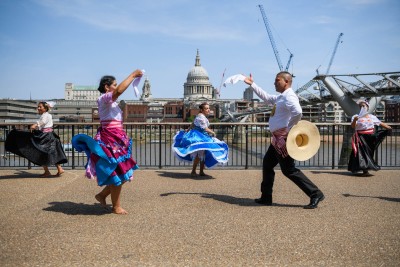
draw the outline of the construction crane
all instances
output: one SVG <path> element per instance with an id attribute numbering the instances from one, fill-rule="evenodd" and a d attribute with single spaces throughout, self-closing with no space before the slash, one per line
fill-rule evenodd
<path id="1" fill-rule="evenodd" d="M 291 50 L 287 49 L 290 55 L 286 66 L 284 70 L 283 67 L 279 54 L 279 53 L 274 40 L 271 29 L 270 30 L 269 22 L 265 13 L 264 9 L 262 5 L 258 5 L 259 8 L 261 12 L 266 29 L 275 55 L 280 71 L 284 71 L 282 70 L 288 71 L 293 55 L 290 51 Z"/>
<path id="2" fill-rule="evenodd" d="M 328 75 L 336 53 L 338 46 L 341 41 L 341 39 L 343 35 L 343 33 L 340 33 L 336 41 L 333 52 L 328 65 L 325 75 Z M 322 81 L 320 80 L 318 80 L 317 83 L 318 85 L 317 90 L 321 91 L 320 92 L 320 97 L 322 98 L 325 93 L 325 89 L 326 89 Z M 319 75 L 318 70 L 317 68 L 317 75 Z"/>
<path id="3" fill-rule="evenodd" d="M 341 39 L 344 34 L 342 33 L 340 33 L 335 44 L 335 46 L 327 68 L 325 75 L 328 75 L 336 53 L 339 43 L 341 43 Z M 319 70 L 318 72 L 319 67 L 318 66 L 317 71 L 316 69 L 318 76 L 319 74 Z"/>

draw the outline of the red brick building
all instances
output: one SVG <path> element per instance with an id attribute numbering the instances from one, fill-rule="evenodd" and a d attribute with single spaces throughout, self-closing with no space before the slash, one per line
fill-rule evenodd
<path id="1" fill-rule="evenodd" d="M 388 101 L 385 106 L 385 122 L 389 122 L 387 123 L 394 122 L 400 122 L 400 102 Z"/>

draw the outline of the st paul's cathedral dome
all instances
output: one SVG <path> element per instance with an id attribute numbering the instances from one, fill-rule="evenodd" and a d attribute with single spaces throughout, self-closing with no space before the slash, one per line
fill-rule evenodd
<path id="1" fill-rule="evenodd" d="M 184 98 L 189 100 L 204 99 L 204 100 L 213 98 L 213 93 L 214 89 L 209 81 L 209 77 L 207 71 L 202 67 L 200 63 L 200 58 L 199 51 L 198 49 L 195 62 L 195 66 L 188 72 L 187 79 L 186 83 L 184 83 Z"/>

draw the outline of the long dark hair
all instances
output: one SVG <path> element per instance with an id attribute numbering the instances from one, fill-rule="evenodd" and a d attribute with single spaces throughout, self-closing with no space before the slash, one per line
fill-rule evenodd
<path id="1" fill-rule="evenodd" d="M 114 76 L 108 75 L 106 75 L 102 77 L 99 84 L 98 91 L 100 91 L 101 94 L 102 92 L 102 94 L 106 92 L 105 86 L 107 85 L 109 86 L 116 80 Z"/>

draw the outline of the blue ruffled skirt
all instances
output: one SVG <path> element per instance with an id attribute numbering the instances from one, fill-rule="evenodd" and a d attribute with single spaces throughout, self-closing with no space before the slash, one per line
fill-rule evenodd
<path id="1" fill-rule="evenodd" d="M 183 130 L 179 131 L 174 137 L 174 142 L 172 148 L 173 151 L 178 160 L 186 162 L 192 162 L 196 156 L 201 155 L 201 160 L 204 161 L 206 167 L 211 168 L 217 165 L 222 165 L 228 162 L 229 149 L 226 143 L 214 137 L 210 137 L 206 132 L 195 129 L 193 129 L 187 132 Z"/>
<path id="2" fill-rule="evenodd" d="M 132 140 L 127 137 L 124 131 L 117 129 L 100 128 L 95 138 L 89 136 L 84 134 L 77 134 L 72 139 L 72 145 L 79 152 L 83 151 L 87 154 L 88 162 L 86 165 L 86 177 L 92 179 L 97 178 L 97 182 L 99 186 L 110 185 L 114 185 L 118 186 L 127 181 L 130 181 L 133 177 L 133 173 L 138 167 L 135 160 L 132 157 Z"/>

